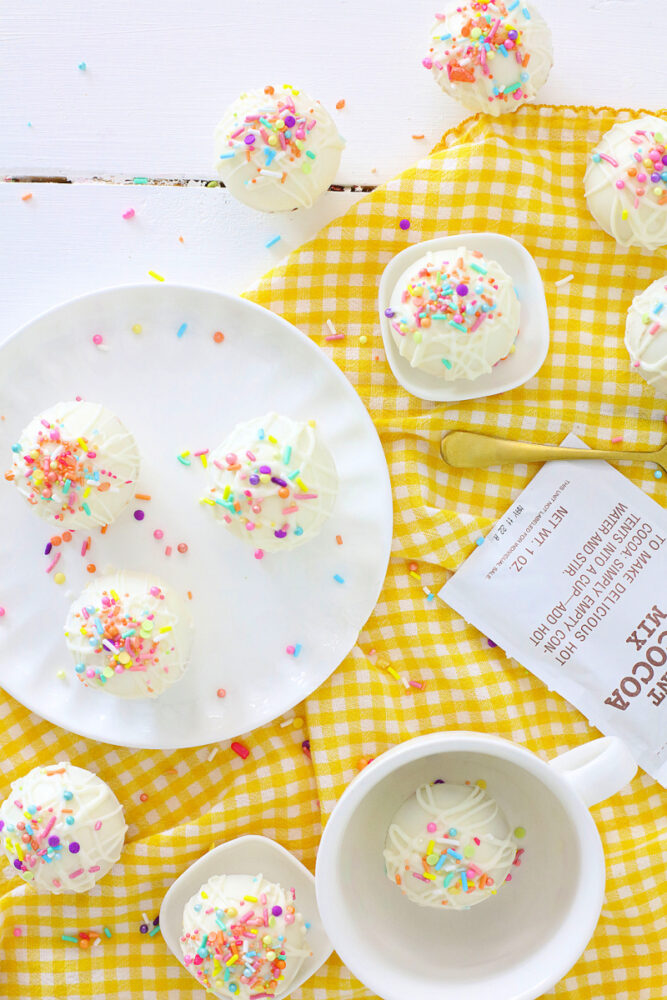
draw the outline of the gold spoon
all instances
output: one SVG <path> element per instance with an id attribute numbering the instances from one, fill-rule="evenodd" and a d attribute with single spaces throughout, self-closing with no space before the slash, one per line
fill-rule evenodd
<path id="1" fill-rule="evenodd" d="M 653 461 L 667 471 L 667 444 L 656 451 L 633 451 L 592 449 L 542 445 L 503 439 L 467 431 L 453 431 L 443 436 L 440 446 L 441 456 L 448 465 L 457 468 L 482 468 L 520 463 L 541 462 L 552 460 L 582 460 L 599 459 L 615 461 L 623 460 L 635 462 Z"/>

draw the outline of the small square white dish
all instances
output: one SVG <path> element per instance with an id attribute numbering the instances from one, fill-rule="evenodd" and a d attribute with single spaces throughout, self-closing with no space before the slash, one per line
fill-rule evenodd
<path id="1" fill-rule="evenodd" d="M 537 372 L 545 360 L 549 346 L 549 321 L 542 279 L 536 264 L 529 252 L 517 241 L 501 234 L 483 232 L 479 233 L 461 233 L 437 238 L 409 246 L 390 261 L 384 271 L 380 283 L 378 300 L 381 329 L 388 362 L 397 381 L 412 395 L 429 401 L 454 402 L 484 397 L 508 391 L 524 383 Z M 461 379 L 449 381 L 412 367 L 407 359 L 401 356 L 394 340 L 389 320 L 385 315 L 396 283 L 406 268 L 428 252 L 439 252 L 461 246 L 482 252 L 488 259 L 496 260 L 512 279 L 521 305 L 520 330 L 514 353 L 494 367 L 493 371 L 472 381 Z"/>
<path id="2" fill-rule="evenodd" d="M 285 889 L 295 888 L 297 908 L 309 926 L 306 941 L 313 954 L 305 960 L 287 993 L 276 992 L 275 1000 L 282 1000 L 301 986 L 327 961 L 332 951 L 332 946 L 323 928 L 317 904 L 314 877 L 302 863 L 278 843 L 264 836 L 246 835 L 221 844 L 209 851 L 179 876 L 166 893 L 160 911 L 160 929 L 167 946 L 180 963 L 185 967 L 180 945 L 183 911 L 188 901 L 208 879 L 216 875 L 251 874 L 263 874 L 267 880 L 278 883 Z"/>

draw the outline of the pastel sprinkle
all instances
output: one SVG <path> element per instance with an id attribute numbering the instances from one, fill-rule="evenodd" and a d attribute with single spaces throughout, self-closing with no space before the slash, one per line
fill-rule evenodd
<path id="1" fill-rule="evenodd" d="M 177 336 L 179 339 L 182 338 L 185 333 L 187 329 L 187 323 L 183 323 L 179 328 L 177 332 Z"/>
<path id="2" fill-rule="evenodd" d="M 265 245 L 266 249 L 270 248 L 276 244 L 281 240 L 281 235 L 276 235 L 267 241 Z"/>
<path id="3" fill-rule="evenodd" d="M 333 578 L 336 582 L 340 584 L 344 584 L 345 582 L 344 578 L 339 574 L 334 574 Z"/>

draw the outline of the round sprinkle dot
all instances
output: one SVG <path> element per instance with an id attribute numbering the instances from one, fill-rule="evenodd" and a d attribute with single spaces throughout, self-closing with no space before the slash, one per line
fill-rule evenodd
<path id="1" fill-rule="evenodd" d="M 367 338 L 365 335 L 361 335 L 359 339 L 361 344 L 366 344 L 367 342 Z"/>
<path id="2" fill-rule="evenodd" d="M 655 470 L 654 473 L 654 478 L 657 479 L 661 479 L 664 473 L 660 470 Z"/>
<path id="3" fill-rule="evenodd" d="M 263 550 L 259 549 L 257 549 L 254 554 L 255 559 L 260 560 L 263 558 L 264 554 Z"/>
<path id="4" fill-rule="evenodd" d="M 472 845 L 466 845 L 463 850 L 464 858 L 470 858 L 474 856 L 475 850 Z"/>
<path id="5" fill-rule="evenodd" d="M 410 562 L 408 567 L 410 572 L 418 572 L 418 564 L 414 562 Z"/>
<path id="6" fill-rule="evenodd" d="M 182 542 L 177 545 L 177 551 L 182 554 L 183 554 L 187 553 L 188 549 L 188 545 L 186 543 Z"/>
<path id="7" fill-rule="evenodd" d="M 78 854 L 80 850 L 80 846 L 78 842 L 72 841 L 69 845 L 69 852 L 73 854 Z"/>
<path id="8" fill-rule="evenodd" d="M 486 789 L 487 785 L 487 782 L 483 779 L 478 779 L 476 783 L 478 787 L 482 789 Z"/>
<path id="9" fill-rule="evenodd" d="M 142 792 L 139 797 L 140 801 L 145 803 L 148 799 L 148 795 L 144 792 Z"/>
<path id="10" fill-rule="evenodd" d="M 89 563 L 86 568 L 88 573 L 92 573 L 91 574 L 96 572 L 96 565 L 92 563 Z"/>
<path id="11" fill-rule="evenodd" d="M 48 840 L 49 846 L 53 847 L 57 847 L 60 843 L 60 840 L 58 836 L 54 835 L 51 835 Z"/>
<path id="12" fill-rule="evenodd" d="M 65 583 L 66 579 L 65 574 L 59 572 L 54 575 L 54 582 L 59 585 Z"/>
<path id="13" fill-rule="evenodd" d="M 142 326 L 139 324 L 134 324 L 131 329 L 133 333 L 138 334 L 142 333 Z"/>
<path id="14" fill-rule="evenodd" d="M 220 331 L 216 331 L 213 335 L 213 340 L 217 343 L 222 343 L 224 340 L 224 334 Z"/>
<path id="15" fill-rule="evenodd" d="M 456 291 L 458 296 L 465 297 L 468 293 L 468 286 L 462 283 L 457 286 Z"/>
<path id="16" fill-rule="evenodd" d="M 223 688 L 219 688 L 216 693 L 218 698 L 224 698 L 226 695 L 226 690 Z"/>
<path id="17" fill-rule="evenodd" d="M 450 837 L 453 837 L 457 835 L 457 829 L 452 827 L 453 828 L 450 828 L 448 832 Z"/>
<path id="18" fill-rule="evenodd" d="M 101 334 L 95 334 L 92 338 L 92 340 L 95 345 L 99 345 L 103 343 L 103 338 Z"/>
<path id="19" fill-rule="evenodd" d="M 135 520 L 140 521 L 144 520 L 145 515 L 145 513 L 142 509 L 138 509 L 134 511 L 134 515 Z"/>
<path id="20" fill-rule="evenodd" d="M 164 536 L 164 532 L 160 529 L 156 529 L 153 533 L 153 537 L 157 540 L 161 540 Z"/>
<path id="21" fill-rule="evenodd" d="M 407 219 L 402 219 L 399 224 L 400 229 L 405 231 L 409 229 L 410 227 L 410 221 Z"/>
<path id="22" fill-rule="evenodd" d="M 22 934 L 22 930 L 19 926 L 13 928 L 13 935 L 16 937 L 20 937 Z"/>
<path id="23" fill-rule="evenodd" d="M 514 829 L 514 836 L 518 839 L 522 839 L 526 834 L 526 829 L 520 826 Z"/>
<path id="24" fill-rule="evenodd" d="M 140 933 L 145 934 L 148 932 L 148 926 L 149 925 L 141 923 L 140 928 L 139 927 Z"/>
<path id="25" fill-rule="evenodd" d="M 437 830 L 437 824 L 432 822 L 431 822 L 427 824 L 427 831 L 430 833 L 435 833 Z"/>
<path id="26" fill-rule="evenodd" d="M 0 618 L 4 617 L 6 613 L 6 609 L 4 607 L 0 606 Z"/>
<path id="27" fill-rule="evenodd" d="M 74 825 L 75 820 L 73 816 L 68 816 L 66 819 L 66 824 L 70 826 Z"/>

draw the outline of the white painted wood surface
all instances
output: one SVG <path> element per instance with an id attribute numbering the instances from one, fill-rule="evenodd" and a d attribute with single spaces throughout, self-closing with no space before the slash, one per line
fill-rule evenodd
<path id="1" fill-rule="evenodd" d="M 0 177 L 103 179 L 109 183 L 0 183 L 0 338 L 48 307 L 100 286 L 146 280 L 151 269 L 170 279 L 238 292 L 347 208 L 360 194 L 328 192 L 311 211 L 266 217 L 233 202 L 224 191 L 191 186 L 129 186 L 118 183 L 135 175 L 184 181 L 212 177 L 211 133 L 224 107 L 244 88 L 275 80 L 305 87 L 332 109 L 343 98 L 347 107 L 336 114 L 347 144 L 338 180 L 345 185 L 377 184 L 416 161 L 465 112 L 440 92 L 421 63 L 438 0 L 281 0 L 280 5 L 254 0 L 196 0 L 185 6 L 178 0 L 150 4 L 142 0 L 62 0 L 58 3 L 12 0 L 0 16 Z M 540 99 L 548 103 L 585 103 L 659 108 L 667 97 L 667 67 L 657 5 L 649 0 L 538 0 L 554 34 L 555 66 Z M 264 243 L 278 233 L 283 239 L 269 250 Z M 121 219 L 128 207 L 136 209 L 134 220 Z"/>
<path id="2" fill-rule="evenodd" d="M 81 178 L 110 177 L 210 178 L 213 170 L 212 130 L 224 109 L 244 88 L 285 81 L 304 88 L 332 110 L 339 99 L 347 100 L 344 111 L 333 112 L 348 143 L 338 176 L 342 184 L 366 184 L 389 178 L 419 157 L 445 130 L 464 116 L 457 104 L 441 93 L 421 62 L 439 0 L 233 0 L 160 0 L 159 4 L 138 0 L 41 0 L 13 0 L 3 5 L 0 29 L 0 173 L 12 175 L 64 175 Z M 662 5 L 652 0 L 537 0 L 554 36 L 555 65 L 540 98 L 544 103 L 578 103 L 659 107 L 667 97 L 664 31 L 660 29 Z M 425 133 L 425 140 L 415 141 L 410 136 Z"/>

